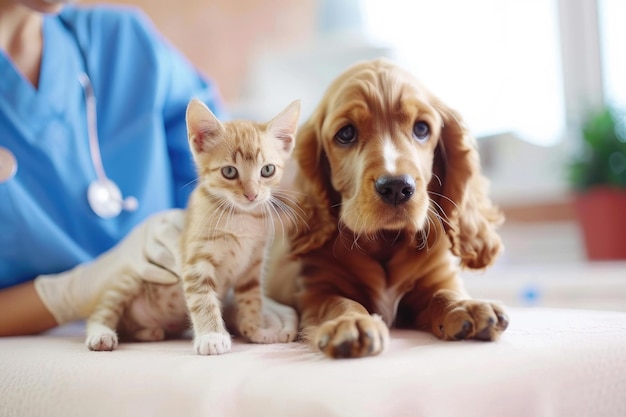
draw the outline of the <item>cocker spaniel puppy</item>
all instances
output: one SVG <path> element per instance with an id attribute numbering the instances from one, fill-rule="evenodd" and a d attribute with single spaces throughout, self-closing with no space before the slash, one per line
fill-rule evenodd
<path id="1" fill-rule="evenodd" d="M 301 196 L 299 203 L 303 210 L 303 222 L 280 247 L 275 247 L 267 283 L 269 296 L 293 305 L 300 311 L 304 337 L 330 358 L 359 357 L 380 354 L 389 342 L 389 326 L 395 326 L 430 331 L 439 338 L 447 340 L 473 339 L 495 340 L 508 326 L 508 317 L 498 304 L 470 299 L 464 290 L 459 275 L 460 266 L 479 270 L 492 264 L 503 246 L 496 231 L 504 217 L 487 197 L 488 183 L 481 173 L 475 141 L 464 125 L 460 116 L 427 90 L 411 74 L 389 61 L 381 59 L 355 64 L 333 81 L 312 116 L 300 128 L 294 153 L 298 168 L 294 185 Z"/>

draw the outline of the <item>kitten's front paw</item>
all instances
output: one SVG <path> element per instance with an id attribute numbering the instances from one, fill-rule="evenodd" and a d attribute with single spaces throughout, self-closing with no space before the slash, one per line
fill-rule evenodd
<path id="1" fill-rule="evenodd" d="M 227 353 L 231 351 L 231 338 L 229 334 L 225 334 L 212 332 L 198 336 L 194 340 L 194 348 L 196 353 L 200 355 L 217 355 Z"/>
<path id="2" fill-rule="evenodd" d="M 108 329 L 102 331 L 98 333 L 88 335 L 86 341 L 86 345 L 90 351 L 111 351 L 115 349 L 118 345 L 118 340 L 117 336 L 114 331 Z"/>

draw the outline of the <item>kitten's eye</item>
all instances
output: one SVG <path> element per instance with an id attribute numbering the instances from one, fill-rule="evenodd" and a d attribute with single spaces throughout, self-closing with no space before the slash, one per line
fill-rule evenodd
<path id="1" fill-rule="evenodd" d="M 419 122 L 416 122 L 413 128 L 413 134 L 416 140 L 421 143 L 425 142 L 429 139 L 430 133 L 430 129 L 428 124 L 427 123 L 422 121 L 417 121 Z"/>
<path id="2" fill-rule="evenodd" d="M 271 164 L 269 164 L 264 166 L 263 166 L 261 170 L 261 176 L 267 178 L 273 176 L 275 172 L 275 165 Z"/>
<path id="3" fill-rule="evenodd" d="M 238 174 L 238 172 L 236 168 L 232 166 L 226 166 L 221 169 L 221 171 L 222 175 L 227 179 L 233 179 L 237 178 Z"/>
<path id="4" fill-rule="evenodd" d="M 357 137 L 357 131 L 353 125 L 347 125 L 340 129 L 336 134 L 334 138 L 339 144 L 343 145 L 347 145 L 352 143 L 356 141 Z"/>

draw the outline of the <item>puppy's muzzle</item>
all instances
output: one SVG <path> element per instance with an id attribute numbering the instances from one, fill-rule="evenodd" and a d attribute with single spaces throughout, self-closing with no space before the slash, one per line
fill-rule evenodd
<path id="1" fill-rule="evenodd" d="M 388 204 L 395 205 L 403 204 L 410 200 L 415 191 L 415 182 L 413 178 L 407 175 L 391 176 L 387 174 L 376 179 L 375 186 L 376 191 L 384 202 Z"/>

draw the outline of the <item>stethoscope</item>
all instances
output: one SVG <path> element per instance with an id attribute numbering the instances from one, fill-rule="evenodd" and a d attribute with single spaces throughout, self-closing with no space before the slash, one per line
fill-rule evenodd
<path id="1" fill-rule="evenodd" d="M 138 207 L 138 200 L 132 196 L 124 198 L 118 185 L 107 177 L 101 158 L 97 128 L 97 116 L 96 99 L 92 84 L 88 74 L 88 64 L 85 51 L 72 25 L 60 16 L 59 17 L 62 23 L 75 39 L 79 48 L 85 71 L 78 78 L 84 92 L 86 106 L 88 138 L 91 158 L 97 178 L 91 182 L 87 189 L 87 201 L 94 213 L 104 219 L 116 217 L 123 211 L 135 211 Z M 8 149 L 0 147 L 0 183 L 11 179 L 17 173 L 17 161 L 15 157 Z"/>
<path id="2" fill-rule="evenodd" d="M 110 218 L 118 216 L 122 210 L 131 211 L 135 211 L 138 207 L 138 202 L 136 198 L 132 196 L 123 198 L 119 186 L 107 177 L 101 158 L 97 128 L 97 118 L 96 99 L 90 79 L 86 72 L 79 75 L 79 81 L 84 90 L 86 107 L 88 135 L 91 159 L 96 173 L 96 179 L 89 184 L 87 191 L 87 200 L 91 208 L 96 214 L 102 218 Z M 86 70 L 86 58 L 81 48 Z"/>

